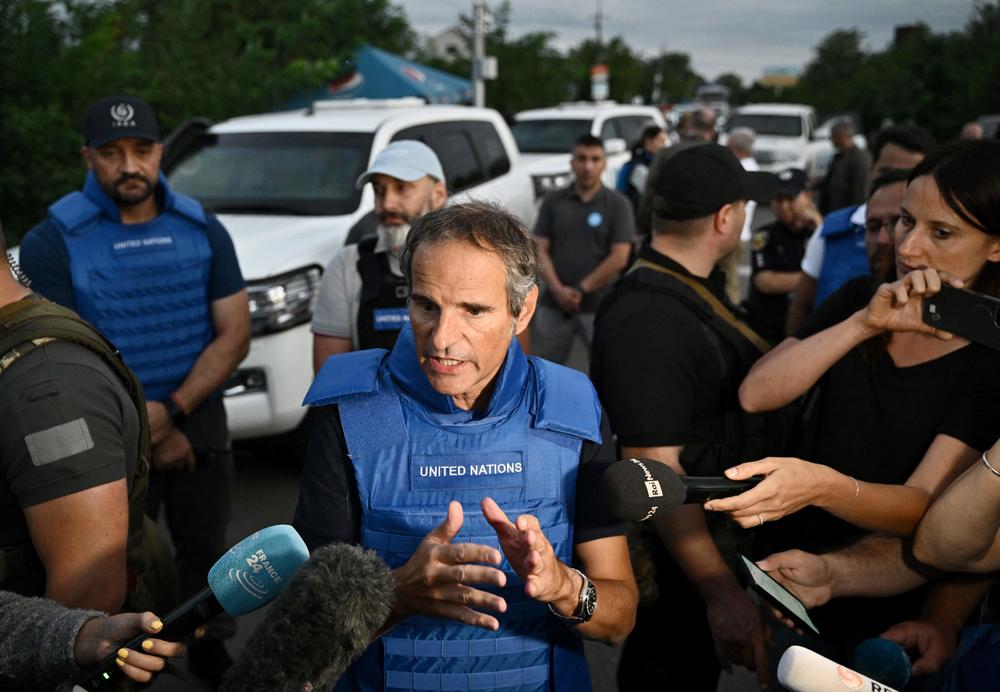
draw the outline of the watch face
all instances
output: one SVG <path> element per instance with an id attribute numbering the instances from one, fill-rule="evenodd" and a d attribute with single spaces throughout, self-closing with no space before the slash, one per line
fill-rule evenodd
<path id="1" fill-rule="evenodd" d="M 596 609 L 597 599 L 597 594 L 595 586 L 588 580 L 584 595 L 580 604 L 580 616 L 583 621 L 588 621 L 593 615 Z"/>

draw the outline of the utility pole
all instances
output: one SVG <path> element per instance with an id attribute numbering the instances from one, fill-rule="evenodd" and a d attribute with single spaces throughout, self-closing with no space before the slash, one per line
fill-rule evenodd
<path id="1" fill-rule="evenodd" d="M 597 57 L 597 62 L 601 62 L 603 47 L 603 16 L 601 0 L 597 0 L 597 10 L 595 16 L 595 24 L 596 40 L 598 52 Z"/>
<path id="2" fill-rule="evenodd" d="M 474 106 L 479 107 L 484 107 L 485 103 L 484 65 L 485 59 L 485 39 L 486 9 L 485 0 L 474 0 L 473 14 L 474 20 L 472 75 L 474 86 Z"/>
<path id="3" fill-rule="evenodd" d="M 602 10 L 602 0 L 597 0 L 597 9 L 594 22 L 596 37 L 595 61 L 591 68 L 591 101 L 602 101 L 609 98 L 609 79 L 608 68 L 604 61 L 603 28 L 604 16 Z"/>

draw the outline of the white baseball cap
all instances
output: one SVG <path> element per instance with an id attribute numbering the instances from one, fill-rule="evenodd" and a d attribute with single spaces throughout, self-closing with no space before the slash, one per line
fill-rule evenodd
<path id="1" fill-rule="evenodd" d="M 435 152 L 424 143 L 414 140 L 399 140 L 391 143 L 377 155 L 370 167 L 356 180 L 356 187 L 360 189 L 375 175 L 379 174 L 405 181 L 415 181 L 427 175 L 438 181 L 445 181 L 443 170 Z"/>

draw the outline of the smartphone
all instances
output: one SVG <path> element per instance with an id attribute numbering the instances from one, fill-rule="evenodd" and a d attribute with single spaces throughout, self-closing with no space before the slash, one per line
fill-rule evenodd
<path id="1" fill-rule="evenodd" d="M 930 297 L 923 298 L 923 321 L 928 325 L 995 349 L 1000 350 L 1000 299 L 987 295 L 942 284 L 941 291 Z"/>
<path id="2" fill-rule="evenodd" d="M 743 565 L 752 588 L 773 606 L 788 616 L 798 625 L 815 633 L 820 634 L 818 629 L 811 619 L 806 608 L 799 599 L 749 559 L 741 555 Z"/>

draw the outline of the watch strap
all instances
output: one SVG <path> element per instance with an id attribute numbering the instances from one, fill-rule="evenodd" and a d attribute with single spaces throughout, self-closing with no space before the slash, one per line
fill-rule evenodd
<path id="1" fill-rule="evenodd" d="M 572 615 L 568 616 L 562 615 L 554 609 L 551 603 L 547 604 L 551 613 L 562 620 L 575 624 L 581 624 L 590 620 L 596 609 L 596 589 L 590 579 L 581 571 L 575 568 L 569 567 L 582 577 L 582 585 L 581 590 L 578 596 L 578 603 Z M 592 600 L 595 602 L 588 608 L 588 603 Z"/>
<path id="2" fill-rule="evenodd" d="M 160 402 L 165 408 L 168 415 L 176 426 L 182 423 L 187 419 L 187 415 L 171 394 L 165 399 Z"/>

